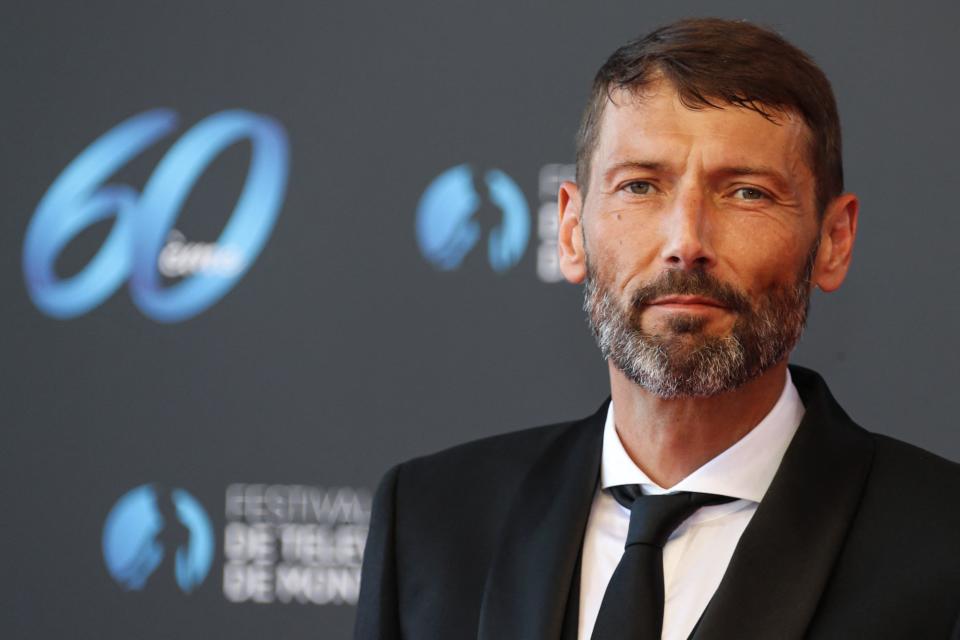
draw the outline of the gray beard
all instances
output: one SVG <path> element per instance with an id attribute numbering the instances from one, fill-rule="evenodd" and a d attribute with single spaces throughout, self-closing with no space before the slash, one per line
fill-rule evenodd
<path id="1" fill-rule="evenodd" d="M 730 391 L 759 376 L 788 355 L 800 339 L 809 310 L 810 282 L 817 246 L 814 246 L 795 285 L 775 289 L 754 304 L 746 295 L 702 272 L 669 271 L 633 296 L 628 309 L 621 309 L 614 296 L 587 263 L 588 274 L 584 294 L 584 309 L 601 353 L 629 379 L 649 392 L 661 398 L 706 397 Z M 640 316 L 644 302 L 656 297 L 671 294 L 701 295 L 718 299 L 738 310 L 738 317 L 729 335 L 717 337 L 703 334 L 706 319 L 690 314 L 677 314 L 668 320 L 665 334 L 648 334 L 641 329 Z"/>

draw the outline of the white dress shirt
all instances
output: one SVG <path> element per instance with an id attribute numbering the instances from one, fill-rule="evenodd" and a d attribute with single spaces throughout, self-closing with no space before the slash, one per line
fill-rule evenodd
<path id="1" fill-rule="evenodd" d="M 663 550 L 665 604 L 661 639 L 666 640 L 685 640 L 689 636 L 721 581 L 739 539 L 763 497 L 803 416 L 804 407 L 788 371 L 783 391 L 770 412 L 744 437 L 669 489 L 658 486 L 637 467 L 626 452 L 616 432 L 613 402 L 609 405 L 603 437 L 600 484 L 602 489 L 621 484 L 640 484 L 644 494 L 659 494 L 680 491 L 704 492 L 739 498 L 729 503 L 700 508 L 673 532 Z M 585 534 L 582 557 L 578 637 L 582 640 L 590 639 L 606 587 L 623 553 L 631 512 L 616 502 L 609 492 L 598 490 L 594 499 Z"/>

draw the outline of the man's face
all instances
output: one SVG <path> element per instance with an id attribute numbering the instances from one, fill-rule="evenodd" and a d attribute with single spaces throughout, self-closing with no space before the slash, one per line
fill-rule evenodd
<path id="1" fill-rule="evenodd" d="M 734 389 L 780 362 L 795 347 L 805 322 L 820 227 L 815 209 L 814 179 L 807 162 L 807 128 L 800 118 L 783 113 L 774 124 L 754 111 L 735 107 L 692 110 L 682 105 L 671 85 L 661 81 L 637 97 L 620 91 L 606 107 L 591 168 L 589 190 L 582 204 L 580 227 L 586 260 L 585 308 L 604 355 L 630 379 L 660 397 L 708 396 Z"/>

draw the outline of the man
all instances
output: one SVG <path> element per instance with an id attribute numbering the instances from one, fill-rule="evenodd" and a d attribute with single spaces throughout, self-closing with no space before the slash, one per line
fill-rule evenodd
<path id="1" fill-rule="evenodd" d="M 839 120 L 829 81 L 807 56 L 772 32 L 743 22 L 690 19 L 662 28 L 616 51 L 598 73 L 578 140 L 577 180 L 559 188 L 561 270 L 571 283 L 585 283 L 585 308 L 609 369 L 612 401 L 588 419 L 489 438 L 397 466 L 386 475 L 377 494 L 365 557 L 356 633 L 357 639 L 697 638 L 948 638 L 960 628 L 960 467 L 916 448 L 861 429 L 842 411 L 817 373 L 786 364 L 804 326 L 811 289 L 837 290 L 847 274 L 857 227 L 858 199 L 843 190 Z"/>

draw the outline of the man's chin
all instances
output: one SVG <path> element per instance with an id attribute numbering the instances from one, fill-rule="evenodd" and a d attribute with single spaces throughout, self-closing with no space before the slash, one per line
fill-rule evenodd
<path id="1" fill-rule="evenodd" d="M 707 397 L 730 391 L 746 382 L 750 377 L 744 369 L 744 355 L 738 340 L 731 336 L 720 337 L 708 335 L 700 332 L 654 336 L 646 336 L 632 349 L 620 352 L 634 354 L 634 359 L 614 359 L 614 364 L 626 377 L 655 395 L 665 399 L 688 397 Z"/>
<path id="2" fill-rule="evenodd" d="M 740 376 L 723 378 L 698 376 L 696 366 L 690 367 L 686 366 L 682 363 L 677 363 L 677 367 L 669 367 L 652 375 L 648 372 L 635 377 L 627 374 L 627 378 L 650 393 L 662 399 L 707 398 L 727 393 L 745 384 L 748 380 Z"/>

